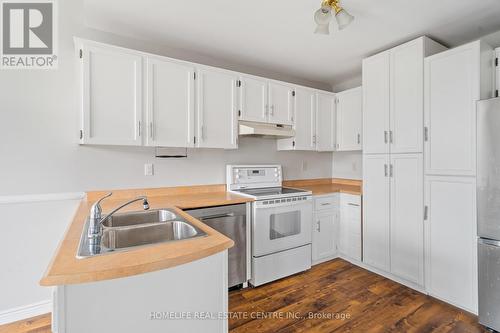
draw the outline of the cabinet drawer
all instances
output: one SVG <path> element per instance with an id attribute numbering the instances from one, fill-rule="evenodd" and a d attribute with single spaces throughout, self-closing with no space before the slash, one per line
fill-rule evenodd
<path id="1" fill-rule="evenodd" d="M 342 193 L 341 195 L 341 199 L 342 205 L 354 206 L 361 207 L 361 196 L 359 195 L 348 194 Z"/>
<path id="2" fill-rule="evenodd" d="M 338 208 L 339 204 L 337 195 L 330 195 L 328 196 L 315 196 L 314 199 L 314 207 L 315 211 L 334 209 Z"/>

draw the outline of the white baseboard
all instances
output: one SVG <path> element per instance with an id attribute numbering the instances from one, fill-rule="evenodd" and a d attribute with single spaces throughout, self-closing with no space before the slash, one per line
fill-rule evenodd
<path id="1" fill-rule="evenodd" d="M 0 325 L 6 324 L 44 314 L 52 312 L 52 300 L 48 300 L 24 306 L 15 308 L 0 312 Z"/>

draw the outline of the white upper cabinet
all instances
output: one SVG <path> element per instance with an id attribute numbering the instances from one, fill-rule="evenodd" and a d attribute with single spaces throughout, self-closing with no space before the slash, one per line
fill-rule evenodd
<path id="1" fill-rule="evenodd" d="M 167 59 L 152 57 L 147 57 L 147 105 L 148 109 L 147 118 L 147 144 L 151 146 L 174 147 L 194 147 L 194 133 L 195 91 L 194 83 L 195 67 L 175 62 Z"/>
<path id="2" fill-rule="evenodd" d="M 81 78 L 82 100 L 82 126 L 80 134 L 81 143 L 88 144 L 121 145 L 142 145 L 141 135 L 143 130 L 142 118 L 143 114 L 143 58 L 125 49 L 94 43 L 80 43 Z"/>
<path id="3" fill-rule="evenodd" d="M 365 59 L 362 64 L 363 79 L 363 153 L 367 154 L 376 153 L 389 153 L 388 136 L 389 126 L 390 84 L 389 78 L 390 74 L 390 53 L 387 51 Z"/>
<path id="4" fill-rule="evenodd" d="M 391 272 L 395 275 L 420 286 L 424 286 L 424 250 L 423 246 L 424 242 L 423 209 L 423 163 L 422 154 L 392 154 L 390 168 L 391 181 L 390 192 L 390 225 L 391 233 L 390 238 L 391 260 Z"/>
<path id="5" fill-rule="evenodd" d="M 241 76 L 240 79 L 241 84 L 239 97 L 240 101 L 239 109 L 240 113 L 239 120 L 285 125 L 293 125 L 294 99 L 294 87 L 285 83 L 267 80 L 256 77 L 246 76 Z"/>
<path id="6" fill-rule="evenodd" d="M 364 137 L 363 153 L 417 153 L 423 151 L 422 143 L 423 133 L 423 62 L 425 57 L 445 50 L 445 47 L 424 36 L 363 60 L 363 92 L 364 96 L 363 111 L 363 126 Z"/>
<path id="7" fill-rule="evenodd" d="M 422 39 L 418 39 L 402 45 L 391 50 L 390 105 L 390 141 L 391 145 L 390 149 L 391 153 L 412 153 L 423 152 L 423 68 L 424 44 Z"/>
<path id="8" fill-rule="evenodd" d="M 197 120 L 197 146 L 205 148 L 215 148 L 232 149 L 237 148 L 237 95 L 236 91 L 238 78 L 234 73 L 210 68 L 200 67 L 197 73 Z"/>
<path id="9" fill-rule="evenodd" d="M 484 43 L 477 41 L 450 50 L 425 59 L 425 126 L 426 130 L 425 155 L 426 164 L 425 169 L 426 174 L 443 175 L 455 175 L 474 176 L 476 172 L 476 104 L 478 100 L 492 97 L 493 53 L 492 49 Z"/>
<path id="10" fill-rule="evenodd" d="M 277 145 L 279 150 L 300 150 L 305 151 L 309 150 L 312 151 L 316 150 L 316 144 L 315 140 L 316 136 L 316 91 L 312 89 L 297 87 L 295 91 L 294 105 L 295 115 L 294 123 L 295 137 L 284 139 L 279 139 Z"/>
<path id="11" fill-rule="evenodd" d="M 269 85 L 269 123 L 287 125 L 293 125 L 293 98 L 294 90 L 291 86 L 281 83 L 271 82 Z"/>
<path id="12" fill-rule="evenodd" d="M 390 270 L 390 195 L 389 166 L 390 162 L 389 155 L 381 154 L 363 155 L 363 261 L 370 266 L 389 272 Z"/>
<path id="13" fill-rule="evenodd" d="M 335 94 L 329 93 L 317 92 L 317 102 L 316 127 L 317 131 L 316 136 L 316 145 L 318 151 L 334 151 L 336 144 L 336 109 Z"/>
<path id="14" fill-rule="evenodd" d="M 302 88 L 297 88 L 295 98 L 295 127 L 294 125 L 295 131 L 294 146 L 296 150 L 316 150 L 316 94 L 314 90 Z"/>
<path id="15" fill-rule="evenodd" d="M 239 118 L 241 120 L 259 122 L 267 122 L 268 94 L 268 84 L 266 80 L 247 76 L 243 76 L 239 78 L 241 83 L 240 96 L 240 110 L 241 114 Z"/>
<path id="16" fill-rule="evenodd" d="M 337 100 L 337 151 L 350 151 L 361 150 L 362 146 L 362 140 L 361 136 L 362 132 L 362 100 L 363 98 L 362 87 L 356 88 L 341 92 L 336 94 Z"/>

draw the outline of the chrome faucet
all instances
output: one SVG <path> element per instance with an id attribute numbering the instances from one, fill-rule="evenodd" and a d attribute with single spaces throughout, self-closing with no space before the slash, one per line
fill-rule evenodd
<path id="1" fill-rule="evenodd" d="M 146 196 L 142 196 L 131 200 L 121 205 L 113 210 L 108 214 L 104 217 L 102 217 L 102 209 L 100 205 L 101 202 L 112 195 L 112 192 L 110 192 L 93 204 L 90 211 L 88 232 L 88 236 L 92 241 L 89 243 L 94 244 L 100 242 L 99 238 L 102 232 L 102 223 L 116 213 L 116 212 L 132 203 L 142 200 L 143 202 L 143 210 L 149 210 L 149 204 Z"/>

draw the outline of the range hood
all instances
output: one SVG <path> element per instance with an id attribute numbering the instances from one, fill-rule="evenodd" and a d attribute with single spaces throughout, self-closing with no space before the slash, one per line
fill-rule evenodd
<path id="1" fill-rule="evenodd" d="M 271 137 L 269 138 L 287 138 L 295 136 L 295 132 L 292 126 L 286 125 L 271 124 L 255 122 L 243 121 L 239 121 L 239 135 L 242 136 Z"/>

